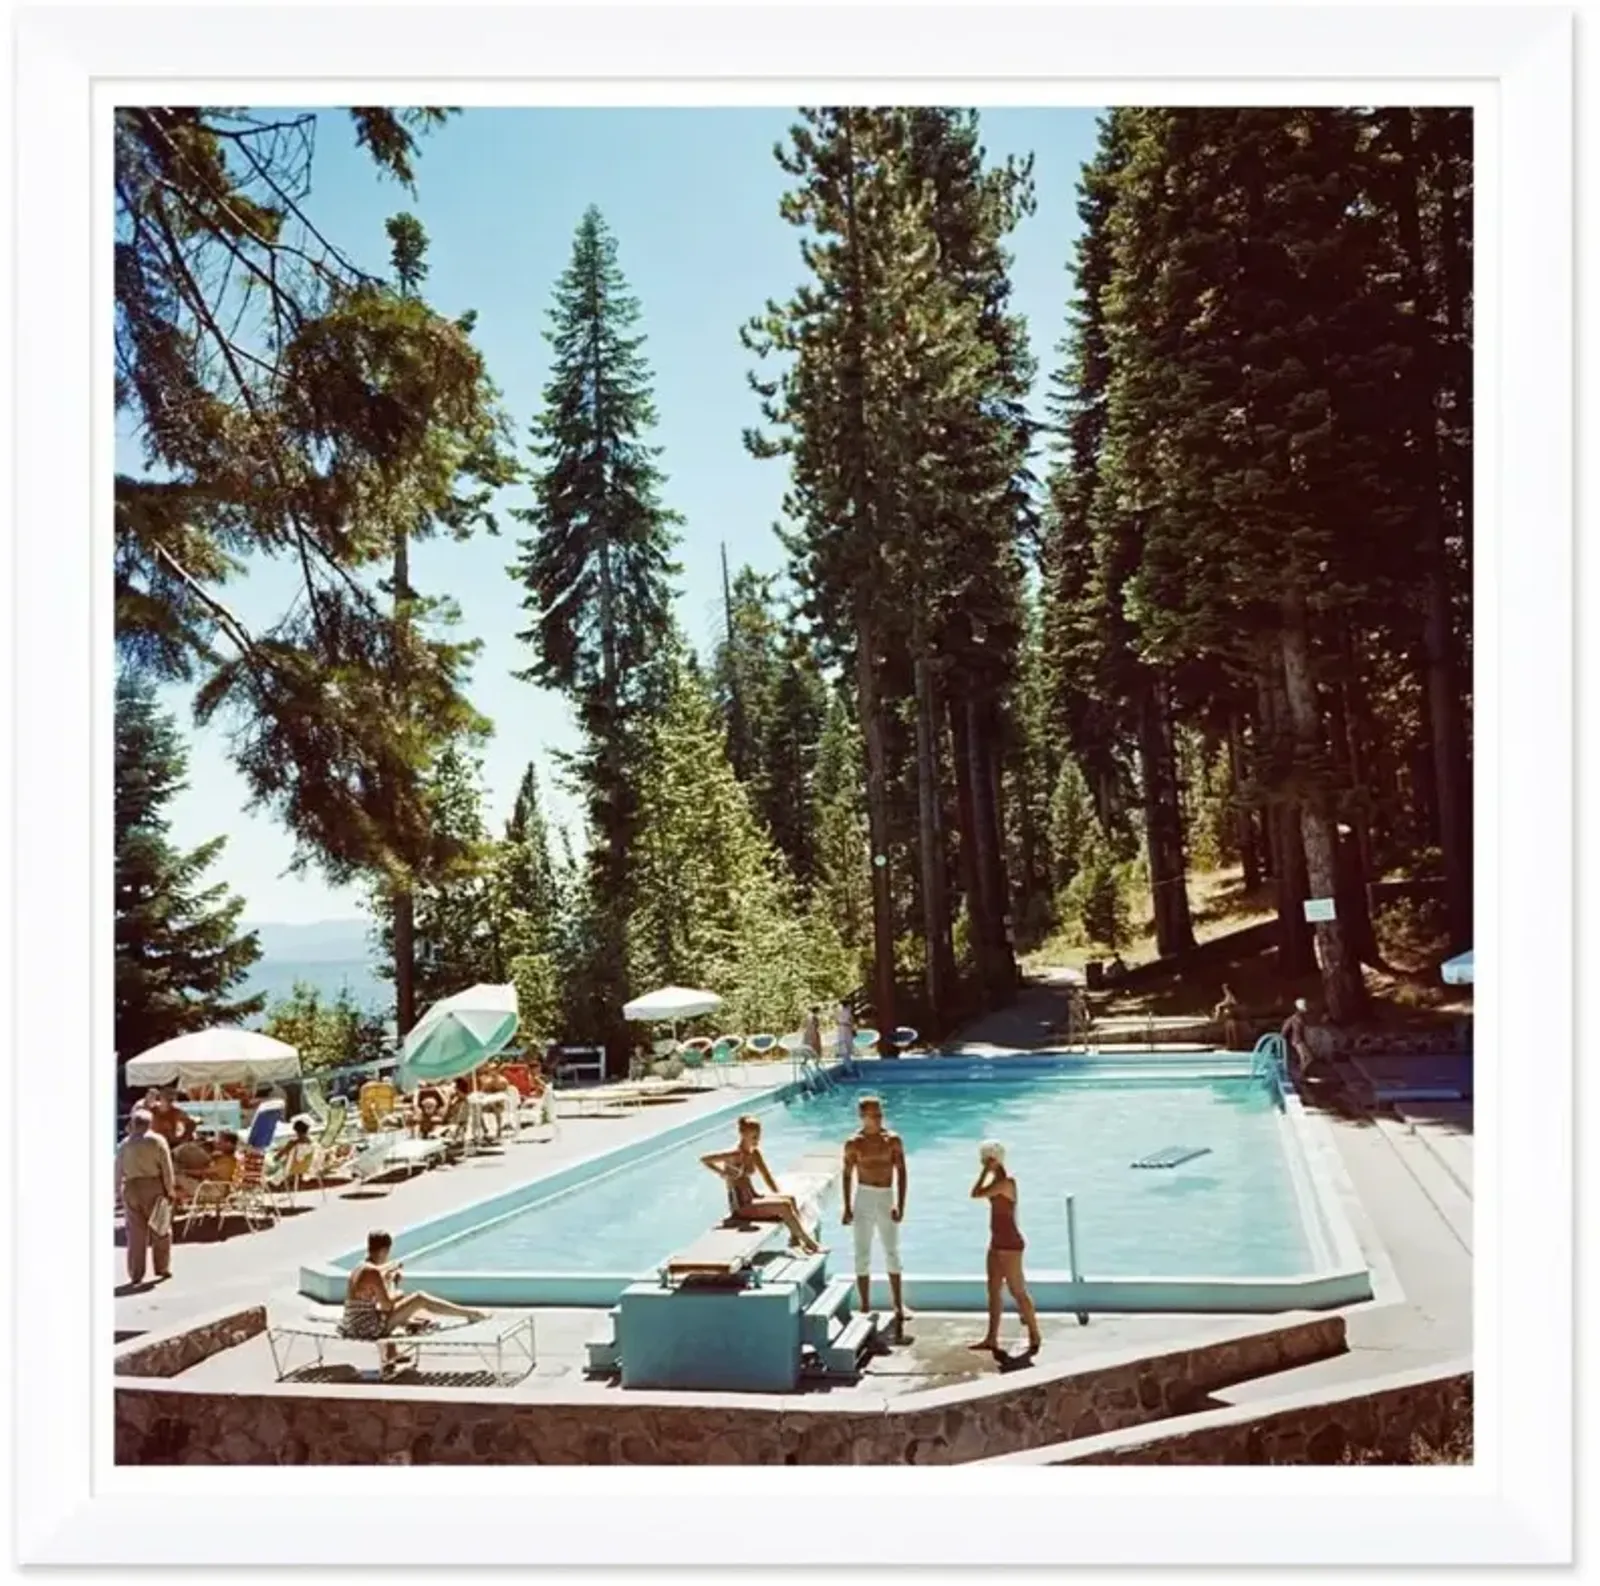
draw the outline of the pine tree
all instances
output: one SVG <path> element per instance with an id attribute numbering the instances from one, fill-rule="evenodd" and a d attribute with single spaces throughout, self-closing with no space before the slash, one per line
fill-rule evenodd
<path id="1" fill-rule="evenodd" d="M 726 725 L 729 760 L 798 883 L 809 884 L 815 869 L 815 842 L 810 809 L 819 738 L 827 706 L 827 688 L 794 612 L 780 607 L 774 581 L 745 567 L 725 590 L 725 639 L 716 647 L 711 670 L 712 688 Z"/>
<path id="2" fill-rule="evenodd" d="M 503 841 L 497 845 L 490 865 L 488 909 L 494 941 L 493 959 L 497 979 L 502 976 L 516 985 L 523 1030 L 537 1034 L 552 1034 L 560 1020 L 561 1001 L 558 957 L 565 931 L 563 886 L 551 857 L 548 829 L 541 803 L 536 769 L 530 764 L 525 770 Z"/>
<path id="3" fill-rule="evenodd" d="M 519 636 L 535 654 L 525 678 L 571 697 L 588 744 L 577 770 L 588 799 L 593 839 L 589 848 L 591 900 L 598 901 L 599 998 L 621 989 L 637 820 L 632 772 L 658 676 L 651 665 L 669 636 L 675 516 L 661 502 L 663 479 L 648 437 L 656 421 L 642 337 L 633 333 L 641 315 L 620 268 L 615 240 L 597 209 L 590 207 L 578 225 L 571 262 L 557 284 L 548 334 L 554 360 L 541 414 L 533 422 L 534 505 L 516 514 L 532 531 L 512 572 L 526 588 L 524 604 L 532 625 Z"/>
<path id="4" fill-rule="evenodd" d="M 239 933 L 238 922 L 245 903 L 221 884 L 206 885 L 203 878 L 221 855 L 227 839 L 219 836 L 186 853 L 171 845 L 168 806 L 185 785 L 187 756 L 173 718 L 159 709 L 150 686 L 126 673 L 118 676 L 115 705 L 115 1045 L 124 1061 L 170 1038 L 216 1025 L 238 1024 L 262 1012 L 265 998 L 229 996 L 261 956 L 256 933 Z"/>
<path id="5" fill-rule="evenodd" d="M 870 978 L 873 951 L 871 857 L 863 789 L 861 737 L 841 696 L 831 695 L 819 746 L 812 811 L 817 856 L 813 898 L 816 909 L 832 923 L 853 959 L 852 989 Z"/>
<path id="6" fill-rule="evenodd" d="M 498 947 L 492 901 L 490 844 L 481 806 L 480 766 L 453 743 L 443 750 L 425 780 L 424 797 L 432 814 L 434 846 L 420 872 L 426 877 L 409 894 L 414 988 L 419 1014 L 430 1004 L 487 978 L 509 979 Z M 396 974 L 393 891 L 382 887 L 371 900 L 385 961 L 378 972 L 390 979 Z"/>
<path id="7" fill-rule="evenodd" d="M 1348 110 L 1142 111 L 1113 219 L 1117 272 L 1107 295 L 1114 369 L 1106 446 L 1117 499 L 1138 516 L 1140 562 L 1128 585 L 1127 608 L 1149 659 L 1225 658 L 1241 676 L 1263 675 L 1290 761 L 1276 781 L 1296 809 L 1309 887 L 1316 896 L 1335 896 L 1340 864 L 1336 817 L 1344 766 L 1329 737 L 1318 658 L 1345 612 L 1361 608 L 1395 570 L 1393 478 L 1404 475 L 1403 332 L 1381 229 L 1369 205 L 1371 150 L 1362 117 Z M 1315 927 L 1329 1016 L 1343 1022 L 1360 1013 L 1365 991 L 1345 923 L 1338 919 Z"/>
<path id="8" fill-rule="evenodd" d="M 1101 485 L 1112 364 L 1104 298 L 1113 278 L 1112 223 L 1120 175 L 1128 160 L 1129 112 L 1114 112 L 1101 124 L 1100 147 L 1085 170 L 1079 212 L 1084 224 L 1076 249 L 1074 324 L 1051 402 L 1059 439 L 1051 481 L 1053 536 L 1046 563 L 1056 713 L 1084 763 L 1098 768 L 1105 784 L 1102 819 L 1114 821 L 1110 790 L 1121 778 L 1116 744 L 1134 743 L 1138 794 L 1142 804 L 1157 949 L 1161 957 L 1182 953 L 1195 944 L 1184 882 L 1186 869 L 1174 747 L 1170 679 L 1142 662 L 1125 609 L 1127 579 L 1138 563 L 1140 527 L 1136 513 Z"/>
<path id="9" fill-rule="evenodd" d="M 145 472 L 116 480 L 116 613 L 119 650 L 126 664 L 155 676 L 197 683 L 197 716 L 229 715 L 236 761 L 256 801 L 281 814 L 297 841 L 297 865 L 316 864 L 334 882 L 405 871 L 429 824 L 414 790 L 435 746 L 475 719 L 460 690 L 471 649 L 414 626 L 399 636 L 376 583 L 401 533 L 425 521 L 459 536 L 493 524 L 489 496 L 510 478 L 497 399 L 465 320 L 451 321 L 357 265 L 310 221 L 301 201 L 310 184 L 317 118 L 199 106 L 119 109 L 115 121 L 117 406 L 144 448 Z M 410 187 L 419 134 L 445 120 L 443 110 L 352 109 L 356 136 L 382 172 Z M 225 603 L 225 586 L 252 555 L 277 559 L 293 569 L 296 592 L 282 618 L 253 631 Z"/>
<path id="10" fill-rule="evenodd" d="M 670 983 L 713 986 L 724 996 L 724 1015 L 743 1028 L 788 1028 L 811 1002 L 841 995 L 842 952 L 836 935 L 820 915 L 803 918 L 777 852 L 762 831 L 747 794 L 728 763 L 716 710 L 703 684 L 680 659 L 662 712 L 652 724 L 641 769 L 637 899 L 629 923 L 630 982 L 635 991 Z"/>
<path id="11" fill-rule="evenodd" d="M 807 109 L 777 158 L 795 184 L 781 206 L 786 219 L 809 230 L 801 251 L 811 279 L 787 304 L 774 304 L 746 330 L 746 343 L 761 356 L 791 355 L 790 368 L 772 381 L 754 380 L 771 433 L 748 437 L 755 453 L 789 457 L 792 572 L 822 643 L 853 676 L 864 742 L 873 890 L 875 1018 L 894 1022 L 896 941 L 902 923 L 895 860 L 911 848 L 927 1001 L 935 1026 L 944 1018 L 954 977 L 945 836 L 944 718 L 949 709 L 964 874 L 986 986 L 1008 993 L 1014 971 L 1008 939 L 999 769 L 1004 703 L 1021 631 L 1021 575 L 1015 542 L 1027 432 L 1015 422 L 1026 381 L 1017 322 L 1005 313 L 1004 257 L 998 242 L 1021 206 L 1025 172 L 982 173 L 974 119 L 938 111 Z"/>

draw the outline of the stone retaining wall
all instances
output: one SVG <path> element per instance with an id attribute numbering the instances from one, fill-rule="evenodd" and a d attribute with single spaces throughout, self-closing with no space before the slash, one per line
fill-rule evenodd
<path id="1" fill-rule="evenodd" d="M 198 1322 L 191 1321 L 159 1335 L 143 1334 L 118 1346 L 113 1356 L 113 1373 L 120 1377 L 171 1378 L 226 1349 L 232 1348 L 265 1331 L 267 1310 L 261 1304 L 242 1308 L 233 1307 Z"/>
<path id="2" fill-rule="evenodd" d="M 1332 1315 L 1291 1320 L 1161 1354 L 1049 1371 L 1033 1369 L 1015 1383 L 995 1379 L 922 1393 L 865 1408 L 794 1396 L 774 1402 L 756 1396 L 635 1394 L 565 1403 L 402 1388 L 352 1390 L 289 1383 L 248 1393 L 221 1394 L 182 1387 L 119 1384 L 115 1396 L 115 1458 L 122 1464 L 951 1464 L 1089 1435 L 1191 1410 L 1221 1386 L 1342 1352 L 1345 1319 Z"/>
<path id="3" fill-rule="evenodd" d="M 1261 1403 L 1231 1406 L 1186 1417 L 1182 1426 L 1148 1426 L 1115 1431 L 1077 1442 L 1021 1454 L 995 1463 L 1044 1465 L 1071 1464 L 1340 1464 L 1353 1452 L 1374 1463 L 1411 1463 L 1412 1439 L 1420 1437 L 1437 1450 L 1472 1429 L 1473 1373 L 1463 1362 L 1410 1372 L 1329 1392 L 1310 1392 Z"/>

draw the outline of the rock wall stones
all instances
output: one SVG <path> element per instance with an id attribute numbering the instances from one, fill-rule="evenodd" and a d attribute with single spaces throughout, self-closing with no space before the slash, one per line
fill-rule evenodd
<path id="1" fill-rule="evenodd" d="M 401 1388 L 345 1390 L 287 1384 L 231 1396 L 169 1385 L 118 1384 L 115 1409 L 115 1456 L 118 1463 L 301 1464 L 948 1464 L 1041 1446 L 1194 1410 L 1216 1387 L 1336 1354 L 1344 1348 L 1344 1319 L 1332 1314 L 1284 1322 L 1153 1356 L 1084 1367 L 1029 1371 L 1025 1380 L 995 1379 L 855 1405 L 802 1395 L 768 1400 L 752 1396 L 635 1394 L 569 1403 Z"/>
<path id="2" fill-rule="evenodd" d="M 1473 1415 L 1473 1373 L 1458 1366 L 1434 1372 L 1414 1372 L 1355 1387 L 1340 1393 L 1297 1395 L 1274 1406 L 1241 1405 L 1197 1416 L 1184 1428 L 1159 1428 L 1095 1439 L 1078 1448 L 1064 1447 L 1045 1458 L 1031 1457 L 1025 1462 L 1043 1464 L 1340 1464 L 1353 1457 L 1367 1463 L 1411 1463 L 1414 1439 L 1440 1450 L 1471 1434 Z"/>
<path id="3" fill-rule="evenodd" d="M 222 1351 L 236 1346 L 261 1333 L 266 1327 L 266 1308 L 261 1305 L 234 1307 L 198 1323 L 190 1322 L 164 1333 L 141 1336 L 118 1347 L 112 1359 L 115 1376 L 171 1378 Z"/>

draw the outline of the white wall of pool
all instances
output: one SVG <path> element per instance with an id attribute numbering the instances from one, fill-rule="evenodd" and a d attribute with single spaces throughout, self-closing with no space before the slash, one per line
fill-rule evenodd
<path id="1" fill-rule="evenodd" d="M 526 1184 L 397 1234 L 409 1284 L 468 1304 L 605 1306 L 721 1218 L 725 1193 L 697 1158 L 732 1143 L 735 1117 L 749 1111 L 762 1117 L 765 1155 L 777 1173 L 806 1153 L 839 1149 L 854 1126 L 860 1095 L 881 1095 L 888 1122 L 906 1140 L 910 1187 L 902 1237 L 908 1304 L 933 1311 L 982 1309 L 987 1209 L 969 1198 L 980 1139 L 1001 1139 L 1018 1180 L 1029 1283 L 1041 1308 L 1054 1311 L 1273 1311 L 1341 1305 L 1372 1298 L 1370 1274 L 1343 1211 L 1336 1176 L 1343 1172 L 1325 1125 L 1272 1077 L 1253 1075 L 1248 1055 L 1073 1053 L 986 1057 L 946 1056 L 865 1063 L 833 1088 L 813 1096 L 793 1086 L 760 1096 L 732 1094 L 725 1107 L 530 1180 Z M 301 1271 L 303 1292 L 336 1303 L 360 1251 Z M 850 1232 L 839 1225 L 836 1193 L 824 1206 L 823 1238 L 834 1274 L 850 1272 Z M 1133 1161 L 1174 1145 L 1205 1151 L 1173 1169 L 1135 1169 Z M 1076 1205 L 1078 1279 L 1070 1274 L 1065 1203 L 1070 1193 Z"/>

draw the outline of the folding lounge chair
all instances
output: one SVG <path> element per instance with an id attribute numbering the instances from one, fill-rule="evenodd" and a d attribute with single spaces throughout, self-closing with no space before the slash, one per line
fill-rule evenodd
<path id="1" fill-rule="evenodd" d="M 517 1315 L 493 1314 L 479 1323 L 447 1323 L 419 1333 L 399 1332 L 376 1339 L 350 1339 L 342 1333 L 338 1312 L 309 1311 L 294 1320 L 268 1325 L 267 1336 L 279 1382 L 293 1369 L 292 1350 L 295 1340 L 310 1340 L 315 1350 L 315 1365 L 322 1366 L 328 1345 L 378 1348 L 381 1376 L 390 1374 L 382 1363 L 387 1350 L 397 1348 L 406 1352 L 419 1364 L 423 1354 L 455 1356 L 473 1361 L 483 1370 L 503 1382 L 509 1379 L 508 1366 L 519 1368 L 519 1375 L 526 1375 L 536 1364 L 536 1346 L 533 1313 Z"/>
<path id="2" fill-rule="evenodd" d="M 273 1189 L 267 1182 L 265 1153 L 259 1150 L 241 1147 L 238 1166 L 233 1182 L 227 1186 L 229 1193 L 217 1213 L 220 1222 L 232 1215 L 239 1215 L 252 1230 L 258 1215 L 267 1222 L 277 1223 L 280 1213 Z"/>

